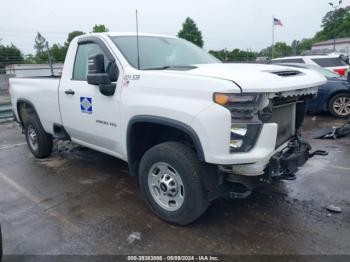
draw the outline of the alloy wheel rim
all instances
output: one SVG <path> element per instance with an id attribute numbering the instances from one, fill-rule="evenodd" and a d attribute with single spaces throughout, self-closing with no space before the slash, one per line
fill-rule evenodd
<path id="1" fill-rule="evenodd" d="M 344 116 L 346 116 L 350 114 L 350 98 L 346 97 L 339 97 L 334 101 L 333 106 L 334 111 L 339 115 Z"/>
<path id="2" fill-rule="evenodd" d="M 148 184 L 149 190 L 152 196 L 156 203 L 164 209 L 168 211 L 175 211 L 181 208 L 184 202 L 185 192 L 183 182 L 180 175 L 173 167 L 166 163 L 162 162 L 158 162 L 153 164 L 149 171 L 148 176 Z"/>
<path id="3" fill-rule="evenodd" d="M 33 127 L 30 125 L 29 127 L 28 125 L 27 131 L 27 135 L 30 147 L 32 148 L 32 150 L 36 151 L 38 148 L 38 142 L 37 135 Z"/>

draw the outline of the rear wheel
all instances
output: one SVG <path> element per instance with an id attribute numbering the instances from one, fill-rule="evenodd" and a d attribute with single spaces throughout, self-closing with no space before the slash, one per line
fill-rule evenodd
<path id="1" fill-rule="evenodd" d="M 194 151 L 188 147 L 180 143 L 174 142 L 167 142 L 155 146 L 148 150 L 144 155 L 140 163 L 139 174 L 139 183 L 149 205 L 155 214 L 164 220 L 175 224 L 184 225 L 191 223 L 201 215 L 207 209 L 209 202 L 207 198 L 205 190 L 201 182 L 200 176 L 201 166 Z"/>
<path id="2" fill-rule="evenodd" d="M 31 115 L 26 119 L 25 126 L 25 134 L 28 146 L 32 153 L 36 158 L 44 158 L 50 155 L 52 151 L 53 144 L 52 140 L 52 136 L 46 133 L 41 124 L 39 119 L 35 115 Z"/>
<path id="3" fill-rule="evenodd" d="M 343 117 L 341 118 L 349 117 L 350 115 L 350 94 L 348 93 L 341 93 L 334 96 L 330 99 L 329 106 L 329 110 L 331 113 L 333 115 L 337 117 Z"/>

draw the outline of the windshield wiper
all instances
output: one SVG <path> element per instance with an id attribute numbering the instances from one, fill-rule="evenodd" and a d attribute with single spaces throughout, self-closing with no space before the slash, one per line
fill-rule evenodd
<path id="1" fill-rule="evenodd" d="M 175 70 L 189 70 L 197 68 L 196 66 L 188 65 L 183 65 L 181 66 L 165 66 L 161 67 L 149 68 L 141 69 L 144 70 L 168 70 L 166 69 Z"/>

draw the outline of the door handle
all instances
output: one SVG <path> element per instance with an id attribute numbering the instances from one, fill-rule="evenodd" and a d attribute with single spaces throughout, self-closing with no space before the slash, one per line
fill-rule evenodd
<path id="1" fill-rule="evenodd" d="M 63 91 L 65 92 L 65 94 L 69 95 L 73 95 L 76 93 L 71 89 Z"/>

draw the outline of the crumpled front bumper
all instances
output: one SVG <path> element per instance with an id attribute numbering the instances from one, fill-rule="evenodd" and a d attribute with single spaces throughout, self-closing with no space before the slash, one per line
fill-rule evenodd
<path id="1" fill-rule="evenodd" d="M 262 175 L 258 176 L 247 176 L 239 175 L 225 171 L 225 182 L 221 185 L 219 193 L 223 197 L 234 199 L 240 198 L 241 199 L 248 197 L 254 189 L 259 185 L 282 179 L 287 180 L 293 180 L 296 178 L 295 174 L 300 166 L 304 165 L 309 158 L 316 154 L 321 155 L 327 154 L 327 152 L 319 150 L 310 154 L 310 145 L 296 136 L 289 140 L 288 145 L 282 150 L 274 154 L 266 166 Z"/>
<path id="2" fill-rule="evenodd" d="M 286 148 L 272 156 L 269 162 L 264 171 L 264 175 L 262 180 L 270 181 L 275 178 L 285 178 L 292 177 L 297 172 L 298 168 L 304 165 L 311 156 L 310 154 L 311 146 L 306 142 L 302 140 L 297 136 L 295 136 L 288 142 L 288 146 Z"/>
<path id="3" fill-rule="evenodd" d="M 250 177 L 258 176 L 264 180 L 269 180 L 275 177 L 294 174 L 300 166 L 304 165 L 307 160 L 309 159 L 311 147 L 308 143 L 302 140 L 299 137 L 295 136 L 289 140 L 278 148 L 272 156 L 269 159 L 249 164 L 237 165 L 223 166 L 219 166 L 221 171 L 235 175 L 252 176 Z"/>

